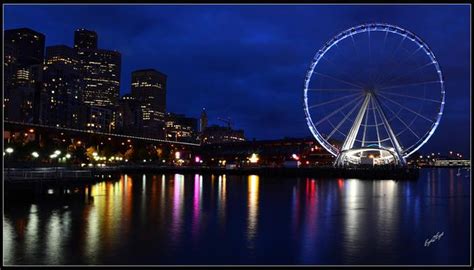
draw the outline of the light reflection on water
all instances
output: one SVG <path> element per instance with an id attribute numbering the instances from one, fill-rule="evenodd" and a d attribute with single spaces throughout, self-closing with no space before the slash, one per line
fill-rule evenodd
<path id="1" fill-rule="evenodd" d="M 81 187 L 83 196 L 46 198 L 34 203 L 6 202 L 3 228 L 5 264 L 249 264 L 469 264 L 470 178 L 455 175 L 457 170 L 439 169 L 423 170 L 419 181 L 367 181 L 355 179 L 332 179 L 302 178 L 268 179 L 256 175 L 244 176 L 220 175 L 123 175 L 116 181 L 108 181 Z M 425 239 L 438 231 L 444 231 L 445 237 L 428 249 L 423 246 Z"/>
<path id="2" fill-rule="evenodd" d="M 259 180 L 260 182 L 259 176 L 255 175 L 249 175 L 248 178 L 248 203 L 247 230 L 246 234 L 247 236 L 247 240 L 248 244 L 247 245 L 249 249 L 255 249 L 255 238 L 257 234 L 258 224 L 258 215 L 259 193 Z"/>

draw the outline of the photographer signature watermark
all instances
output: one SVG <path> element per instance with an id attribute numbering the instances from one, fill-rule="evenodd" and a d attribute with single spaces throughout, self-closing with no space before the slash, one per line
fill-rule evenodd
<path id="1" fill-rule="evenodd" d="M 432 243 L 437 241 L 441 239 L 441 238 L 444 234 L 444 232 L 438 232 L 430 238 L 425 240 L 425 242 L 424 246 L 427 247 Z"/>

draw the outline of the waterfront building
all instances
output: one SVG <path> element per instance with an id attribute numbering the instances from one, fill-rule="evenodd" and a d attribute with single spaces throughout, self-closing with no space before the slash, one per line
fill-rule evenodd
<path id="1" fill-rule="evenodd" d="M 435 160 L 433 165 L 437 167 L 470 167 L 470 160 L 454 159 L 438 159 L 436 160 Z"/>
<path id="2" fill-rule="evenodd" d="M 236 142 L 241 142 L 245 141 L 244 132 L 243 130 L 235 130 L 230 127 L 224 127 L 216 125 L 213 125 L 205 128 L 201 135 L 201 140 L 203 144 L 227 143 Z"/>
<path id="3" fill-rule="evenodd" d="M 166 140 L 174 141 L 191 142 L 196 142 L 197 138 L 197 118 L 186 117 L 185 115 L 181 114 L 167 113 L 165 123 L 166 121 L 166 129 L 165 127 L 166 135 Z"/>
<path id="4" fill-rule="evenodd" d="M 159 71 L 152 69 L 145 69 L 132 72 L 131 95 L 139 102 L 142 109 L 142 116 L 144 128 L 143 127 L 144 136 L 164 139 L 165 135 L 165 124 L 166 102 L 166 84 L 167 76 Z"/>
<path id="5" fill-rule="evenodd" d="M 252 165 L 252 163 L 257 163 L 262 166 L 269 166 L 278 167 L 283 166 L 290 161 L 298 161 L 301 166 L 318 166 L 331 165 L 334 161 L 334 157 L 328 152 L 313 138 L 286 138 L 277 140 L 265 140 L 257 141 L 255 140 L 242 142 L 226 143 L 202 144 L 201 154 L 202 158 L 210 165 L 227 164 L 235 164 L 239 166 L 243 166 Z"/>
<path id="6" fill-rule="evenodd" d="M 41 88 L 41 74 L 44 57 L 45 37 L 43 34 L 28 28 L 18 28 L 4 31 L 4 120 L 23 122 L 37 122 L 39 114 L 39 103 Z"/>

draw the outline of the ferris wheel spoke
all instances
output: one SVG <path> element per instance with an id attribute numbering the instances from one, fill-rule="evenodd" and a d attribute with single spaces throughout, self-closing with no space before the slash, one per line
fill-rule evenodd
<path id="1" fill-rule="evenodd" d="M 378 101 L 378 96 L 373 94 L 374 104 L 377 108 L 377 110 L 386 129 L 388 135 L 391 139 L 392 144 L 398 156 L 399 156 L 401 160 L 403 160 L 402 149 L 402 147 L 395 134 L 394 133 L 392 128 L 388 122 L 384 112 L 381 107 Z"/>
<path id="2" fill-rule="evenodd" d="M 350 102 L 346 104 L 337 110 L 334 111 L 320 120 L 314 125 L 317 126 L 327 120 L 331 117 L 340 112 L 347 107 L 352 104 L 358 101 L 359 99 L 359 102 L 362 98 L 362 96 L 358 98 L 357 98 Z M 356 107 L 358 106 L 357 104 Z"/>
<path id="3" fill-rule="evenodd" d="M 415 86 L 429 84 L 440 83 L 440 81 L 426 81 L 422 82 L 418 82 L 405 84 L 397 85 L 393 85 L 380 88 L 375 89 L 377 90 L 382 90 L 389 89 L 400 88 L 412 86 Z"/>
<path id="4" fill-rule="evenodd" d="M 364 147 L 366 137 L 367 123 L 368 119 L 369 111 L 370 110 L 366 109 L 365 118 L 365 122 L 363 132 L 363 136 L 361 144 L 363 148 L 363 145 Z M 372 102 L 369 103 L 372 104 Z"/>
<path id="5" fill-rule="evenodd" d="M 359 106 L 354 106 L 346 116 L 345 114 L 345 116 L 337 125 L 331 132 L 325 140 L 329 140 L 337 129 L 338 131 L 340 127 L 348 118 L 358 107 Z"/>
<path id="6" fill-rule="evenodd" d="M 386 83 L 390 83 L 399 79 L 403 78 L 427 67 L 436 63 L 434 61 L 430 61 L 430 62 L 423 65 L 411 71 L 405 73 L 401 75 L 391 79 L 386 82 Z"/>
<path id="7" fill-rule="evenodd" d="M 357 56 L 358 54 L 358 53 L 355 43 L 355 39 L 354 41 L 353 35 L 350 35 L 354 49 L 354 50 L 356 54 Z"/>
<path id="8" fill-rule="evenodd" d="M 405 34 L 395 50 L 392 51 L 389 56 L 388 59 L 387 63 L 393 63 L 398 65 L 400 60 L 400 58 L 396 58 L 396 53 L 401 47 L 403 43 L 407 37 Z M 378 84 L 391 76 L 396 69 L 395 68 L 391 68 L 390 71 L 389 71 L 385 73 L 381 73 L 381 75 L 377 77 L 377 84 Z"/>
<path id="9" fill-rule="evenodd" d="M 384 95 L 379 93 L 378 96 L 379 96 L 395 104 L 408 111 L 413 113 L 422 118 L 432 123 L 434 122 L 432 120 L 417 112 L 389 98 L 384 96 Z"/>
<path id="10" fill-rule="evenodd" d="M 409 55 L 409 56 L 402 60 L 399 59 L 396 64 L 394 68 L 392 68 L 390 72 L 379 78 L 379 82 L 378 80 L 377 83 L 381 83 L 382 81 L 391 77 L 392 77 L 394 72 L 399 68 L 402 63 L 404 63 L 413 57 L 422 47 L 420 46 Z M 395 79 L 390 79 L 389 82 L 390 82 Z"/>
<path id="11" fill-rule="evenodd" d="M 370 27 L 367 32 L 368 32 L 368 41 L 369 57 L 369 64 L 370 66 L 372 62 L 371 51 L 371 44 Z"/>
<path id="12" fill-rule="evenodd" d="M 355 88 L 309 88 L 306 90 L 311 91 L 320 91 L 322 92 L 327 91 L 331 92 L 338 91 L 348 91 L 359 92 L 363 89 Z"/>
<path id="13" fill-rule="evenodd" d="M 333 103 L 339 101 L 352 97 L 359 95 L 361 94 L 359 93 L 355 93 L 357 94 L 353 94 L 337 98 L 320 103 L 309 106 L 308 109 L 312 109 L 318 107 Z"/>
<path id="14" fill-rule="evenodd" d="M 314 72 L 314 74 L 318 74 L 318 75 L 332 79 L 335 81 L 336 81 L 355 87 L 362 89 L 363 87 L 359 85 L 349 82 L 346 81 L 329 75 L 317 72 Z"/>
<path id="15" fill-rule="evenodd" d="M 416 138 L 417 136 L 417 139 L 420 139 L 420 137 L 411 129 L 409 125 L 405 124 L 407 123 L 401 119 L 398 115 L 399 114 L 395 114 L 395 112 L 383 102 L 381 100 L 380 103 L 386 107 L 391 113 L 395 115 L 398 120 L 403 123 L 403 124 L 408 130 L 412 132 L 413 136 L 414 134 Z M 398 137 L 398 134 L 397 135 Z"/>
<path id="16" fill-rule="evenodd" d="M 428 101 L 437 103 L 441 103 L 441 101 L 432 99 L 416 97 L 414 96 L 407 95 L 395 93 L 381 90 L 377 91 L 380 92 L 381 92 L 387 95 L 397 96 L 410 98 L 424 101 Z"/>
<path id="17" fill-rule="evenodd" d="M 345 137 L 347 136 L 348 135 L 342 132 L 338 129 L 336 129 L 337 132 L 344 137 Z M 331 125 L 332 128 L 335 128 L 335 125 L 330 121 L 327 122 Z"/>
<path id="18" fill-rule="evenodd" d="M 366 141 L 366 145 L 368 146 L 368 145 L 376 143 L 378 144 L 379 141 Z M 386 138 L 381 140 L 380 139 L 380 143 L 390 140 L 390 138 Z M 356 142 L 362 142 L 361 140 L 357 139 L 356 138 Z M 398 134 L 397 135 L 398 137 Z"/>
<path id="19" fill-rule="evenodd" d="M 340 69 L 340 65 L 335 64 L 335 63 L 325 56 L 322 56 L 322 59 L 329 63 L 335 67 Z M 342 73 L 347 79 L 347 77 L 351 77 L 351 75 L 344 71 L 342 71 Z M 349 82 L 356 84 L 360 84 L 360 82 L 354 82 L 344 79 L 344 81 Z M 338 48 L 337 46 L 336 48 Z"/>
<path id="20" fill-rule="evenodd" d="M 379 131 L 378 127 L 377 118 L 375 113 L 375 109 L 373 109 L 373 114 L 376 130 L 377 138 L 378 142 L 378 146 L 381 147 L 381 144 Z M 371 100 L 371 107 L 374 108 L 375 108 L 374 102 L 375 101 Z"/>

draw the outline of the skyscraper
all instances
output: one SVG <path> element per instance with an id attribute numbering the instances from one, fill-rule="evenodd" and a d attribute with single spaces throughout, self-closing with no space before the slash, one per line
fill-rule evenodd
<path id="1" fill-rule="evenodd" d="M 39 99 L 41 88 L 41 74 L 44 57 L 45 39 L 45 35 L 28 28 L 19 28 L 4 31 L 4 83 L 4 94 L 5 120 L 25 122 L 36 122 L 38 117 L 39 107 Z"/>
<path id="2" fill-rule="evenodd" d="M 42 124 L 64 127 L 83 128 L 85 120 L 85 112 L 83 104 L 83 90 L 84 86 L 79 66 L 79 61 L 73 48 L 63 45 L 51 46 L 46 48 L 46 58 L 43 76 L 44 84 L 44 88 L 42 94 Z"/>
<path id="3" fill-rule="evenodd" d="M 134 98 L 141 104 L 144 128 L 144 136 L 149 136 L 159 138 L 164 138 L 164 124 L 166 108 L 166 82 L 167 76 L 159 71 L 152 69 L 146 69 L 142 70 L 139 70 L 132 72 L 132 78 L 131 93 Z"/>
<path id="4" fill-rule="evenodd" d="M 5 44 L 11 45 L 14 49 L 14 53 L 17 60 L 17 64 L 18 68 L 27 68 L 33 65 L 38 65 L 43 63 L 44 58 L 45 40 L 45 36 L 41 33 L 40 33 L 28 28 L 20 28 L 16 29 L 4 30 L 4 40 Z"/>
<path id="5" fill-rule="evenodd" d="M 85 49 L 94 50 L 98 48 L 98 37 L 96 32 L 84 29 L 79 29 L 75 31 L 74 36 L 74 48 L 77 49 Z"/>
<path id="6" fill-rule="evenodd" d="M 75 31 L 75 42 L 74 47 L 77 51 L 82 69 L 81 71 L 85 82 L 84 97 L 84 102 L 91 106 L 112 108 L 116 106 L 118 101 L 120 89 L 121 56 L 120 52 L 96 48 L 98 38 L 95 32 L 83 29 L 80 29 Z"/>

